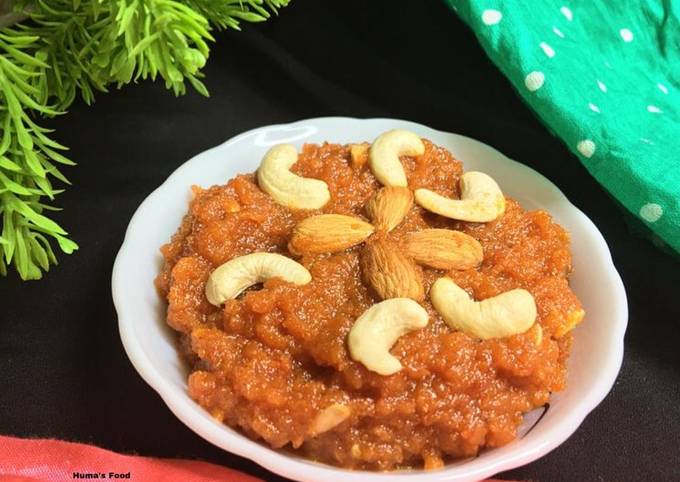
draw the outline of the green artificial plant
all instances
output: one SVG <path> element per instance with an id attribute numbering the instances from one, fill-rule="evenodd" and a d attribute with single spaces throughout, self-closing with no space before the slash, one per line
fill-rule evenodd
<path id="1" fill-rule="evenodd" d="M 78 94 L 88 104 L 94 101 L 95 93 L 142 79 L 162 78 L 166 87 L 178 95 L 185 93 L 187 82 L 201 94 L 208 96 L 201 72 L 209 53 L 209 42 L 214 41 L 210 29 L 238 29 L 241 21 L 262 22 L 290 0 L 27 0 L 10 2 L 0 0 L 0 143 L 0 274 L 6 274 L 8 266 L 13 266 L 23 280 L 38 279 L 57 261 L 51 245 L 54 240 L 64 253 L 71 253 L 78 248 L 63 228 L 49 218 L 49 212 L 57 209 L 51 203 L 62 190 L 54 188 L 53 181 L 69 184 L 60 167 L 75 165 L 63 153 L 67 148 L 50 138 L 51 131 L 41 126 L 41 118 L 63 114 Z"/>

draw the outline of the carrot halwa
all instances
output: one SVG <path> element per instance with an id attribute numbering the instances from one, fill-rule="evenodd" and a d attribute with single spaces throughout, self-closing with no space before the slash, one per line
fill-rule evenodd
<path id="1" fill-rule="evenodd" d="M 276 448 L 291 450 L 308 458 L 346 468 L 388 470 L 403 468 L 436 468 L 453 459 L 472 456 L 485 447 L 498 447 L 513 440 L 524 413 L 547 403 L 550 393 L 564 388 L 573 327 L 582 307 L 567 283 L 571 265 L 568 234 L 543 211 L 526 212 L 514 200 L 507 198 L 504 215 L 488 223 L 459 222 L 439 216 L 413 204 L 401 224 L 388 234 L 390 246 L 399 251 L 408 234 L 428 228 L 456 229 L 475 238 L 485 251 L 481 266 L 448 272 L 418 265 L 425 294 L 437 279 L 446 275 L 478 301 L 521 287 L 534 296 L 542 338 L 533 328 L 521 334 L 481 341 L 449 327 L 433 307 L 428 296 L 418 302 L 429 314 L 428 326 L 402 335 L 390 351 L 402 364 L 403 370 L 384 377 L 350 358 L 346 338 L 356 319 L 381 300 L 361 275 L 361 244 L 341 252 L 295 255 L 287 249 L 294 226 L 303 219 L 321 213 L 346 214 L 366 219 L 365 202 L 381 187 L 360 153 L 351 156 L 352 145 L 305 145 L 291 170 L 297 175 L 326 181 L 332 198 L 321 210 L 292 210 L 280 205 L 259 188 L 254 174 L 236 176 L 224 185 L 203 189 L 195 187 L 189 211 L 171 242 L 160 248 L 166 262 L 155 283 L 168 302 L 167 323 L 180 334 L 180 348 L 192 367 L 188 382 L 190 396 L 218 420 Z M 299 287 L 275 277 L 216 307 L 208 302 L 204 293 L 207 280 L 215 268 L 236 257 L 257 252 L 280 253 L 301 263 L 312 274 L 312 281 Z M 427 188 L 450 198 L 459 198 L 458 183 L 463 167 L 448 151 L 424 140 L 425 154 L 415 157 L 402 157 L 410 189 Z M 351 409 L 350 415 L 338 425 L 320 433 L 311 428 L 316 416 L 335 403 Z"/>

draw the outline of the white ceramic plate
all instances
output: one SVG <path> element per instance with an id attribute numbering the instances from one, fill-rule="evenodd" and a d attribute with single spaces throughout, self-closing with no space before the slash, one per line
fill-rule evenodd
<path id="1" fill-rule="evenodd" d="M 602 235 L 588 218 L 567 200 L 557 187 L 537 172 L 508 158 L 492 148 L 470 138 L 435 130 L 416 123 L 386 119 L 319 118 L 254 129 L 200 154 L 181 166 L 141 204 L 131 220 L 114 266 L 112 282 L 113 297 L 119 319 L 120 334 L 128 356 L 144 380 L 155 389 L 178 418 L 203 438 L 228 451 L 250 459 L 278 474 L 302 481 L 348 482 L 407 481 L 475 481 L 530 462 L 549 452 L 567 439 L 610 390 L 619 370 L 623 353 L 623 340 L 627 319 L 627 302 L 624 289 Z M 155 292 L 153 281 L 161 266 L 159 247 L 170 239 L 187 210 L 191 185 L 207 186 L 224 183 L 236 174 L 254 171 L 268 148 L 277 143 L 292 143 L 299 147 L 304 143 L 371 141 L 381 133 L 394 128 L 408 129 L 448 149 L 463 162 L 466 170 L 479 170 L 492 174 L 505 193 L 519 201 L 525 209 L 545 209 L 571 233 L 574 268 L 571 285 L 587 311 L 585 322 L 575 330 L 575 340 L 569 364 L 568 387 L 564 392 L 552 396 L 548 410 L 540 409 L 526 415 L 519 439 L 503 447 L 484 451 L 476 458 L 455 463 L 440 470 L 384 473 L 349 471 L 311 462 L 272 450 L 241 435 L 215 420 L 187 395 L 187 371 L 176 350 L 175 335 L 165 324 L 165 304 Z"/>

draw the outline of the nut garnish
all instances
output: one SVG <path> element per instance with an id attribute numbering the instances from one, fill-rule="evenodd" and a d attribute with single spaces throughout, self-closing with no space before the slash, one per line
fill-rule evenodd
<path id="1" fill-rule="evenodd" d="M 411 319 L 411 324 L 427 325 L 427 312 L 415 302 L 424 299 L 424 287 L 419 264 L 442 270 L 469 269 L 476 267 L 483 261 L 483 248 L 477 240 L 462 232 L 444 229 L 426 229 L 408 234 L 401 247 L 392 240 L 390 232 L 404 220 L 412 206 L 414 198 L 425 209 L 455 219 L 474 222 L 487 222 L 495 219 L 505 211 L 505 199 L 494 179 L 480 172 L 467 172 L 460 178 L 461 200 L 450 199 L 426 189 L 418 189 L 414 196 L 408 188 L 406 176 L 399 155 L 421 155 L 425 149 L 423 142 L 415 133 L 396 129 L 379 136 L 370 148 L 368 159 L 373 174 L 384 186 L 366 202 L 365 211 L 373 225 L 356 216 L 325 214 L 304 219 L 294 229 L 289 244 L 290 252 L 296 254 L 315 254 L 334 253 L 365 243 L 361 252 L 360 262 L 364 279 L 384 301 L 367 310 L 354 324 L 348 340 L 352 357 L 377 373 L 390 374 L 400 369 L 402 365 L 387 351 L 401 334 L 404 323 L 391 325 L 382 320 L 397 316 L 382 316 L 383 311 L 392 313 L 385 303 L 401 300 L 395 307 L 406 306 L 424 312 L 424 321 L 412 312 L 404 319 Z M 479 302 L 473 300 L 449 278 L 441 278 L 433 284 L 430 295 L 435 308 L 449 326 L 480 339 L 503 337 L 525 332 L 534 325 L 537 314 L 533 295 L 519 288 Z M 365 144 L 355 144 L 350 147 L 351 162 L 354 167 L 361 166 L 365 155 Z M 537 346 L 542 343 L 542 330 L 539 325 L 531 335 Z"/>
<path id="2" fill-rule="evenodd" d="M 497 183 L 489 176 L 483 173 L 471 171 L 460 177 L 461 199 L 456 200 L 447 198 L 428 189 L 416 189 L 415 194 L 415 200 L 421 206 L 430 211 L 452 219 L 473 222 L 487 222 L 495 220 L 505 212 L 505 198 Z"/>
<path id="3" fill-rule="evenodd" d="M 355 168 L 359 168 L 366 164 L 368 160 L 368 155 L 370 144 L 366 143 L 359 144 L 353 144 L 350 146 L 350 150 L 351 166 Z"/>
<path id="4" fill-rule="evenodd" d="M 255 284 L 260 283 L 272 278 L 280 278 L 288 282 L 298 285 L 304 285 L 311 281 L 311 275 L 305 267 L 291 259 L 279 254 L 260 252 L 238 257 L 226 262 L 213 271 L 206 284 L 205 293 L 209 302 L 218 307 L 227 300 L 237 297 L 242 291 Z"/>
<path id="5" fill-rule="evenodd" d="M 321 411 L 313 421 L 308 431 L 309 437 L 314 437 L 330 430 L 334 428 L 346 420 L 351 414 L 351 410 L 348 406 L 336 403 L 334 403 Z"/>
<path id="6" fill-rule="evenodd" d="M 367 309 L 355 322 L 348 335 L 348 346 L 352 359 L 363 364 L 368 369 L 382 375 L 391 375 L 401 370 L 402 366 L 399 360 L 388 352 L 399 337 L 411 331 L 425 327 L 428 322 L 428 312 L 416 302 L 407 298 L 395 298 L 378 303 Z"/>
<path id="7" fill-rule="evenodd" d="M 388 132 L 378 137 L 371 148 L 372 167 L 376 176 L 387 185 L 378 190 L 366 203 L 365 210 L 373 225 L 355 216 L 327 214 L 310 217 L 300 222 L 294 229 L 289 245 L 290 252 L 297 255 L 335 253 L 367 241 L 361 253 L 361 264 L 364 278 L 381 298 L 410 298 L 418 301 L 424 299 L 424 289 L 420 270 L 415 263 L 427 265 L 439 269 L 467 269 L 478 265 L 484 256 L 481 245 L 473 238 L 463 233 L 442 229 L 431 229 L 412 234 L 407 238 L 404 251 L 389 238 L 389 232 L 396 228 L 405 218 L 413 205 L 413 194 L 405 185 L 405 175 L 398 156 L 404 153 L 418 153 L 425 149 L 418 135 L 405 131 L 396 130 Z M 378 177 L 384 167 L 387 172 L 398 171 L 403 175 L 404 185 L 391 185 L 400 181 Z M 353 155 L 360 156 L 359 143 L 351 147 Z M 376 230 L 376 235 L 369 239 Z"/>
<path id="8" fill-rule="evenodd" d="M 557 328 L 553 336 L 557 339 L 562 337 L 572 330 L 584 319 L 585 315 L 585 311 L 582 309 L 578 309 L 570 312 L 566 317 L 565 323 Z"/>
<path id="9" fill-rule="evenodd" d="M 323 207 L 330 199 L 330 194 L 327 183 L 317 179 L 305 178 L 292 173 L 290 169 L 297 160 L 297 149 L 291 144 L 281 144 L 273 147 L 266 153 L 257 172 L 258 183 L 261 189 L 267 193 L 278 203 L 291 208 L 300 209 L 317 209 Z"/>
<path id="10" fill-rule="evenodd" d="M 370 224 L 357 217 L 337 214 L 322 214 L 305 219 L 296 225 L 289 243 L 289 250 L 295 254 L 317 254 L 338 252 L 356 245 L 366 240 L 374 232 L 374 227 Z"/>
<path id="11" fill-rule="evenodd" d="M 361 254 L 361 264 L 364 277 L 381 298 L 409 297 L 419 301 L 425 297 L 420 273 L 413 261 L 399 250 L 398 246 L 385 237 L 385 233 L 375 239 L 369 240 L 364 247 Z M 344 250 L 366 241 L 374 232 L 373 226 L 357 217 L 332 214 L 326 214 L 310 217 L 300 222 L 294 229 L 288 246 L 291 253 L 298 255 L 332 253 Z M 371 211 L 386 225 L 398 217 L 403 217 L 404 206 L 402 202 L 397 204 L 399 211 L 396 215 L 384 210 L 392 203 L 375 203 L 381 207 Z"/>
<path id="12" fill-rule="evenodd" d="M 411 190 L 405 187 L 397 186 L 387 186 L 380 189 L 370 198 L 365 207 L 368 216 L 373 222 L 376 228 L 383 231 L 388 232 L 392 230 L 400 224 L 411 208 L 413 204 L 413 194 Z"/>
<path id="13" fill-rule="evenodd" d="M 369 157 L 369 161 L 371 169 L 378 181 L 387 186 L 402 186 L 406 187 L 408 185 L 406 175 L 403 166 L 398 156 L 415 156 L 422 155 L 425 151 L 425 147 L 422 141 L 418 135 L 412 132 L 400 129 L 396 129 L 385 132 L 376 138 L 370 148 Z"/>
<path id="14" fill-rule="evenodd" d="M 424 290 L 421 276 L 414 262 L 401 252 L 394 244 L 387 240 L 379 238 L 368 242 L 361 253 L 361 264 L 364 277 L 382 299 L 397 298 L 409 298 L 419 301 L 424 298 Z"/>
<path id="15" fill-rule="evenodd" d="M 483 249 L 480 243 L 474 238 L 462 232 L 444 229 L 427 229 L 413 232 L 408 235 L 404 244 L 406 252 L 419 263 L 438 269 L 444 270 L 473 268 L 481 263 L 483 259 Z"/>
<path id="16" fill-rule="evenodd" d="M 532 338 L 534 342 L 534 345 L 538 347 L 542 345 L 543 339 L 543 331 L 541 325 L 537 323 L 534 323 L 534 324 L 530 329 L 528 332 Z"/>
<path id="17" fill-rule="evenodd" d="M 482 340 L 506 337 L 525 332 L 534 324 L 537 314 L 534 298 L 528 291 L 521 289 L 515 289 L 481 301 L 473 301 L 466 292 L 457 285 L 451 278 L 444 277 L 437 280 L 433 285 L 430 291 L 431 300 L 434 307 L 450 327 Z"/>

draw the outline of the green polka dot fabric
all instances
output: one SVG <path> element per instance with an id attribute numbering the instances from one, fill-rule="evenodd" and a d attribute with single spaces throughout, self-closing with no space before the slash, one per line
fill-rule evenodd
<path id="1" fill-rule="evenodd" d="M 676 251 L 680 253 L 680 0 L 617 1 L 607 0 L 554 1 L 498 0 L 446 0 L 449 5 L 473 30 L 487 53 L 549 129 L 561 138 L 600 183 L 633 214 Z"/>

